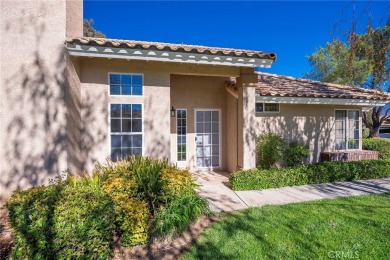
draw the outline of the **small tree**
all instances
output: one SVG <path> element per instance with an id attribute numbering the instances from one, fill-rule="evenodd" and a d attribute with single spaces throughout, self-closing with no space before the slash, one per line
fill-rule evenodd
<path id="1" fill-rule="evenodd" d="M 340 40 L 334 40 L 325 47 L 315 51 L 312 55 L 307 57 L 312 67 L 312 71 L 306 74 L 304 77 L 312 79 L 328 82 L 349 85 L 355 87 L 361 87 L 376 90 L 382 93 L 389 90 L 390 80 L 390 17 L 385 26 L 375 29 L 368 23 L 365 34 L 358 34 L 353 31 L 349 32 L 345 43 Z M 379 134 L 379 129 L 382 124 L 389 116 L 390 108 L 386 109 L 383 107 L 374 107 L 371 112 L 363 112 L 363 122 L 370 131 L 369 137 L 377 137 Z"/>
<path id="2" fill-rule="evenodd" d="M 88 19 L 84 19 L 83 22 L 83 35 L 86 37 L 106 38 L 106 35 L 99 31 L 93 28 L 94 20 L 92 19 L 86 20 Z"/>

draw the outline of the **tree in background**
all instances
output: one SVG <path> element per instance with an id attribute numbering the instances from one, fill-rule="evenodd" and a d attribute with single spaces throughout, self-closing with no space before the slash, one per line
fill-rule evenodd
<path id="1" fill-rule="evenodd" d="M 106 35 L 99 31 L 98 31 L 95 29 L 93 27 L 94 20 L 92 19 L 86 20 L 88 19 L 84 19 L 83 22 L 83 35 L 86 37 L 106 38 Z"/>
<path id="2" fill-rule="evenodd" d="M 313 70 L 304 76 L 310 79 L 365 88 L 376 90 L 382 93 L 389 92 L 390 78 L 390 16 L 386 25 L 375 29 L 369 23 L 364 34 L 358 34 L 353 30 L 348 33 L 348 37 L 344 42 L 340 40 L 335 40 L 328 42 L 326 46 L 315 51 L 312 55 L 307 57 Z M 374 107 L 371 112 L 363 112 L 362 118 L 364 123 L 370 130 L 369 137 L 377 137 L 379 134 L 379 129 L 383 122 L 390 117 L 390 108 L 384 109 L 384 107 Z"/>

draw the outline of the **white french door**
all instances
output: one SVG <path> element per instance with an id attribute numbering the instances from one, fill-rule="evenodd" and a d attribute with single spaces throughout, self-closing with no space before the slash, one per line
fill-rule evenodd
<path id="1" fill-rule="evenodd" d="M 221 147 L 220 140 L 220 110 L 214 109 L 195 109 L 195 123 L 196 135 L 195 139 L 196 143 L 196 168 L 218 168 L 221 166 L 220 157 L 220 151 Z"/>

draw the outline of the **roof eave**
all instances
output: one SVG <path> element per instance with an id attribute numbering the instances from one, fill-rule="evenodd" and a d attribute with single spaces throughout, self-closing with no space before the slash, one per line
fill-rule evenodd
<path id="1" fill-rule="evenodd" d="M 304 97 L 290 97 L 272 96 L 268 96 L 256 95 L 256 101 L 259 102 L 277 103 L 282 104 L 305 104 L 328 105 L 340 105 L 363 106 L 385 106 L 390 100 L 368 99 L 362 99 L 356 98 L 352 99 L 336 98 L 326 98 Z"/>
<path id="2" fill-rule="evenodd" d="M 218 65 L 240 67 L 251 67 L 270 68 L 272 65 L 275 59 L 248 57 L 221 55 L 191 53 L 171 51 L 147 50 L 139 49 L 123 48 L 100 46 L 93 46 L 76 43 L 65 43 L 70 56 L 90 57 L 133 60 L 155 61 L 183 63 L 200 64 Z"/>

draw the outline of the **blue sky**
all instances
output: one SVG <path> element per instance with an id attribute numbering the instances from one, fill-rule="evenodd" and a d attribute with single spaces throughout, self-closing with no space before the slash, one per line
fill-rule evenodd
<path id="1" fill-rule="evenodd" d="M 266 72 L 300 77 L 311 69 L 305 57 L 335 37 L 343 37 L 342 32 L 351 27 L 352 21 L 357 20 L 357 31 L 363 32 L 369 17 L 374 26 L 383 25 L 390 14 L 390 5 L 388 1 L 358 1 L 354 2 L 334 1 L 273 1 L 239 2 L 209 1 L 193 2 L 175 1 L 171 2 L 161 1 L 156 2 L 148 1 L 137 2 L 131 1 L 106 2 L 102 1 L 84 1 L 84 19 L 94 18 L 94 27 L 106 34 L 109 38 L 168 42 L 223 47 L 247 49 L 275 52 L 279 58 L 271 69 L 261 69 Z"/>

